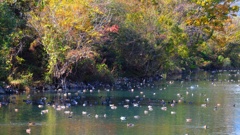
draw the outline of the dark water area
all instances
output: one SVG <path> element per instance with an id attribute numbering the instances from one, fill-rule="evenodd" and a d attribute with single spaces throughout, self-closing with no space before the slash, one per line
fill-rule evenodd
<path id="1" fill-rule="evenodd" d="M 144 80 L 144 82 L 134 82 L 124 81 L 115 86 L 103 87 L 92 89 L 76 89 L 71 91 L 58 93 L 56 92 L 32 92 L 27 94 L 15 95 L 1 95 L 0 99 L 1 103 L 0 112 L 0 135 L 22 135 L 26 134 L 43 135 L 130 135 L 134 134 L 139 135 L 219 135 L 227 134 L 230 135 L 236 135 L 240 134 L 240 88 L 239 84 L 240 80 L 240 75 L 238 70 L 232 71 L 199 72 L 177 76 L 172 76 L 166 79 L 161 79 L 157 81 L 152 81 Z"/>

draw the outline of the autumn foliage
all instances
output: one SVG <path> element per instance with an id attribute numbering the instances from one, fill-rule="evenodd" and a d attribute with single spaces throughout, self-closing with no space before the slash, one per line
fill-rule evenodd
<path id="1" fill-rule="evenodd" d="M 52 82 L 56 80 L 66 81 L 69 78 L 83 81 L 88 80 L 95 81 L 101 78 L 104 80 L 112 79 L 119 76 L 126 76 L 139 77 L 157 75 L 164 73 L 180 73 L 184 71 L 189 71 L 201 68 L 205 69 L 226 68 L 236 68 L 240 67 L 240 57 L 238 54 L 240 38 L 239 26 L 237 13 L 240 8 L 231 0 L 222 1 L 218 0 L 136 0 L 132 1 L 126 0 L 114 0 L 110 1 L 100 0 L 37 0 L 15 1 L 7 0 L 4 2 L 0 3 L 0 30 L 1 47 L 0 51 L 2 66 L 0 66 L 2 71 L 9 71 L 5 75 L 0 78 L 4 79 L 13 80 L 35 77 L 40 73 L 42 77 L 36 78 L 48 82 Z"/>

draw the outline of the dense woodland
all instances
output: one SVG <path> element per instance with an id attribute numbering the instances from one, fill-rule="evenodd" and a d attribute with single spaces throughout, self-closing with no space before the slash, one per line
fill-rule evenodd
<path id="1" fill-rule="evenodd" d="M 229 69 L 240 68 L 240 19 L 237 15 L 239 9 L 234 0 L 0 0 L 0 79 L 7 82 L 13 86 L 26 86 L 31 85 L 35 82 L 48 83 L 64 82 L 65 80 L 91 82 L 96 81 L 108 83 L 113 82 L 114 78 L 123 77 L 143 77 L 186 72 L 201 69 L 209 70 L 218 69 Z"/>

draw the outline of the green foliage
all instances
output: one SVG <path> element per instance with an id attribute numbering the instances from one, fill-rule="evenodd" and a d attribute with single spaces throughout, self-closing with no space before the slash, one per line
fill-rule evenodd
<path id="1" fill-rule="evenodd" d="M 86 0 L 82 1 L 77 0 L 69 1 L 68 0 L 60 1 L 49 0 L 45 2 L 44 7 L 38 7 L 38 9 L 34 11 L 30 12 L 30 17 L 29 22 L 32 26 L 37 31 L 42 44 L 48 56 L 48 66 L 47 64 L 48 71 L 46 75 L 47 80 L 51 80 L 52 77 L 61 78 L 68 75 L 71 71 L 73 64 L 83 59 L 92 57 L 91 46 L 93 42 L 98 40 L 101 35 L 99 32 L 102 26 L 105 22 L 98 22 L 97 17 L 106 18 L 97 6 L 92 5 L 91 1 Z"/>
<path id="2" fill-rule="evenodd" d="M 0 5 L 0 64 L 1 62 L 0 70 L 0 78 L 2 79 L 6 78 L 9 74 L 11 72 L 9 72 L 13 64 L 11 60 L 12 59 L 11 54 L 12 49 L 11 48 L 15 46 L 12 46 L 12 42 L 17 38 L 18 38 L 17 29 L 20 23 L 20 20 L 16 17 L 14 13 L 11 9 L 7 2 L 1 2 Z"/>
<path id="3" fill-rule="evenodd" d="M 240 58 L 239 54 L 240 34 L 239 18 L 236 14 L 240 7 L 234 5 L 232 0 L 223 1 L 219 0 L 137 0 L 133 1 L 125 0 L 114 0 L 110 1 L 98 0 L 64 0 L 60 1 L 52 0 L 25 0 L 19 1 L 7 0 L 0 3 L 0 79 L 6 79 L 7 77 L 12 84 L 25 84 L 32 79 L 41 79 L 45 78 L 45 81 L 50 82 L 54 79 L 64 79 L 67 77 L 74 80 L 89 81 L 95 81 L 98 79 L 105 82 L 112 82 L 114 77 L 123 76 L 140 77 L 172 72 L 181 72 L 184 70 L 193 70 L 199 68 L 235 68 L 240 67 Z"/>
<path id="4" fill-rule="evenodd" d="M 16 87 L 19 87 L 28 86 L 32 84 L 32 78 L 33 74 L 31 73 L 20 73 L 17 75 L 9 76 L 8 78 L 8 82 L 12 85 Z M 17 77 L 14 77 L 15 76 Z"/>

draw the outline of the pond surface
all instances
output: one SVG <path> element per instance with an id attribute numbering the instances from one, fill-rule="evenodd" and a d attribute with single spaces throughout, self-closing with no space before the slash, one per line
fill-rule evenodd
<path id="1" fill-rule="evenodd" d="M 236 135 L 240 134 L 240 88 L 239 83 L 240 77 L 238 71 L 219 71 L 208 73 L 206 72 L 196 73 L 186 76 L 179 76 L 175 78 L 166 80 L 162 79 L 154 82 L 149 81 L 139 83 L 135 82 L 130 83 L 126 81 L 121 86 L 114 87 L 90 89 L 78 89 L 74 92 L 64 93 L 52 93 L 48 92 L 6 96 L 2 94 L 1 99 L 2 104 L 0 110 L 0 135 L 22 135 L 27 134 L 25 129 L 30 129 L 31 134 L 38 135 L 134 135 L 204 135 Z M 42 102 L 35 103 L 30 101 L 35 101 L 41 99 L 45 101 L 45 97 L 49 105 L 38 106 L 34 104 L 42 104 Z M 70 103 L 74 104 L 74 100 L 79 104 L 70 107 Z M 5 101 L 10 101 L 11 103 L 4 105 Z"/>

